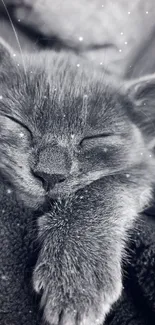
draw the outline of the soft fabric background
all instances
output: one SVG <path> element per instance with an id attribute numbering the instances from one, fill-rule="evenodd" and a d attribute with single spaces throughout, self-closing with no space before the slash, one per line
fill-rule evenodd
<path id="1" fill-rule="evenodd" d="M 41 35 L 41 38 L 53 45 L 53 41 L 58 38 L 61 42 L 61 46 L 69 47 L 79 52 L 88 59 L 92 60 L 97 66 L 104 67 L 111 73 L 115 73 L 120 76 L 137 76 L 147 74 L 155 71 L 154 55 L 155 45 L 155 4 L 154 0 L 82 0 L 75 1 L 69 0 L 5 0 L 5 2 L 15 4 L 14 16 L 15 20 L 18 24 L 17 30 L 19 31 L 21 26 L 27 26 Z M 0 28 L 0 34 L 5 36 L 4 28 Z M 1 7 L 3 9 L 2 0 L 0 0 Z M 14 38 L 14 45 L 17 43 Z M 22 43 L 24 49 L 26 45 Z"/>

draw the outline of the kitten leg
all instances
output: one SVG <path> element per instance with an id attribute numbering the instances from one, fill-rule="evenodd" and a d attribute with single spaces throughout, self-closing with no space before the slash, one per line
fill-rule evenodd
<path id="1" fill-rule="evenodd" d="M 121 259 L 120 252 L 121 242 L 116 242 L 116 232 L 113 236 L 115 242 L 105 243 L 99 228 L 89 229 L 80 235 L 73 229 L 69 229 L 63 220 L 54 219 L 52 215 L 49 214 L 40 218 L 39 222 L 41 249 L 33 276 L 33 282 L 35 291 L 39 293 L 42 292 L 41 307 L 43 308 L 45 320 L 50 324 L 59 325 L 99 325 L 103 324 L 104 320 L 112 305 L 119 298 L 122 289 L 121 270 Z"/>

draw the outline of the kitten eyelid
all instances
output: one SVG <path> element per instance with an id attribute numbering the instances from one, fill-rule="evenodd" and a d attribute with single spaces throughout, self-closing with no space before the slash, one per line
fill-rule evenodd
<path id="1" fill-rule="evenodd" d="M 32 139 L 33 137 L 31 130 L 25 125 L 20 121 L 12 116 L 11 116 L 7 114 L 2 115 L 10 119 L 21 126 L 22 126 L 22 128 L 26 129 L 26 130 L 31 136 Z"/>
<path id="2" fill-rule="evenodd" d="M 87 141 L 96 139 L 101 138 L 106 138 L 114 135 L 114 134 L 109 132 L 109 134 L 107 131 L 107 133 L 92 135 L 94 136 L 87 136 L 81 140 L 79 145 L 81 145 L 86 139 L 86 141 L 89 140 Z"/>

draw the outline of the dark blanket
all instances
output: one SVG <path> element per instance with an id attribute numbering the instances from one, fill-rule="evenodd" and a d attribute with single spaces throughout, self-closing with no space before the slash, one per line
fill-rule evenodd
<path id="1" fill-rule="evenodd" d="M 124 273 L 124 290 L 121 299 L 117 302 L 107 320 L 106 325 L 155 325 L 155 216 L 149 214 L 145 214 L 141 216 L 141 217 L 132 233 L 128 249 L 127 249 L 129 258 L 123 273 Z M 153 214 L 155 210 L 153 208 L 151 212 Z"/>
<path id="2" fill-rule="evenodd" d="M 41 325 L 41 313 L 39 313 L 39 299 L 33 292 L 31 282 L 32 271 L 37 257 L 37 243 L 36 239 L 37 235 L 36 220 L 39 214 L 25 209 L 17 200 L 14 192 L 8 183 L 4 183 L 4 179 L 0 178 L 0 275 L 0 325 Z M 117 302 L 107 320 L 105 325 L 151 325 L 155 324 L 155 218 L 145 215 L 141 219 L 131 235 L 130 246 L 128 249 L 128 262 L 124 268 L 124 290 L 121 299 Z"/>

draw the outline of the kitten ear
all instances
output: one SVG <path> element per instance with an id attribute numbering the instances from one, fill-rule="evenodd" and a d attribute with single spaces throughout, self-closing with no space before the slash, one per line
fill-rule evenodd
<path id="1" fill-rule="evenodd" d="M 12 63 L 13 52 L 12 48 L 1 38 L 0 39 L 0 70 L 9 66 L 10 66 L 11 61 Z"/>
<path id="2" fill-rule="evenodd" d="M 133 104 L 133 108 L 129 113 L 130 116 L 134 123 L 135 121 L 138 126 L 139 126 L 143 134 L 149 145 L 150 149 L 154 147 L 155 147 L 155 74 L 153 74 L 138 79 L 136 80 L 130 81 L 125 84 L 125 91 L 128 95 L 129 99 L 131 100 Z"/>

